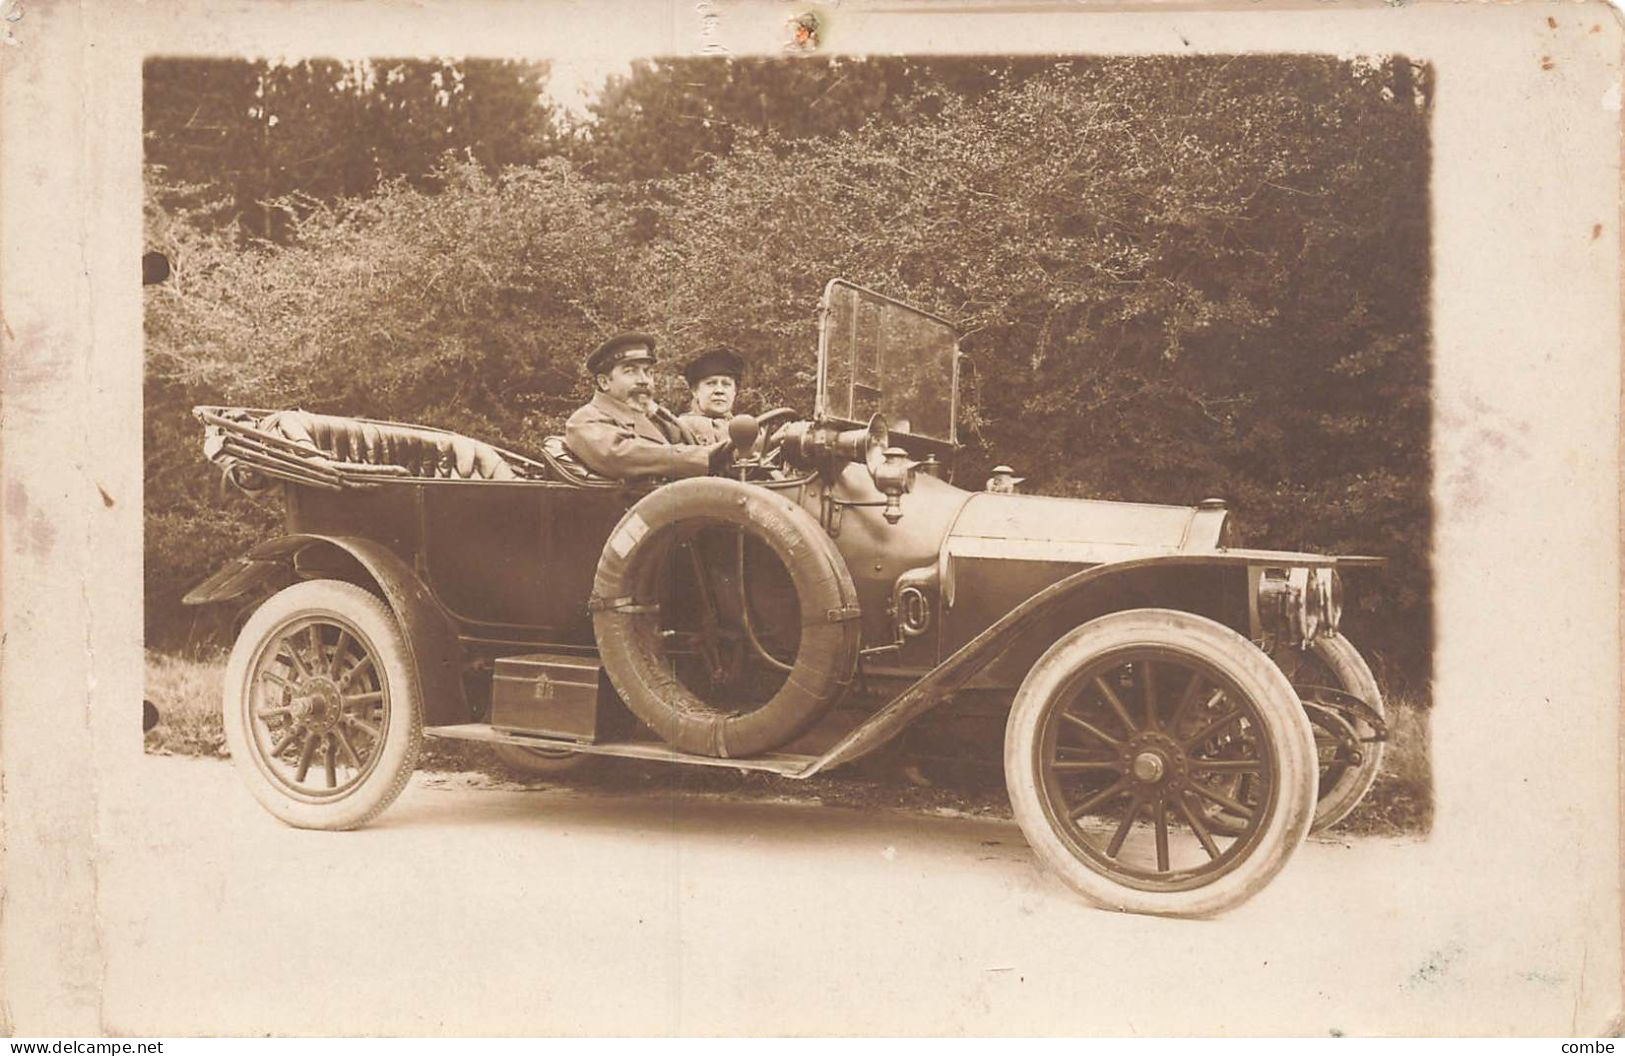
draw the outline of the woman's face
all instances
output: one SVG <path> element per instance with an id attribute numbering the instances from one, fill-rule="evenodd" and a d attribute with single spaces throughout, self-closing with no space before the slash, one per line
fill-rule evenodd
<path id="1" fill-rule="evenodd" d="M 697 411 L 712 417 L 726 417 L 731 415 L 737 392 L 737 384 L 734 378 L 728 375 L 712 375 L 699 380 L 692 389 L 694 405 Z"/>

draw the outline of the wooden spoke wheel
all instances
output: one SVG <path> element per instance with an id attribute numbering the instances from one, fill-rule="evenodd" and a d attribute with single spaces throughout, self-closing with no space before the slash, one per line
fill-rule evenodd
<path id="1" fill-rule="evenodd" d="M 1319 757 L 1319 785 L 1313 833 L 1322 832 L 1340 823 L 1352 813 L 1373 787 L 1381 768 L 1385 742 L 1376 739 L 1377 731 L 1357 715 L 1340 708 L 1339 694 L 1351 695 L 1368 705 L 1379 717 L 1386 719 L 1386 708 L 1376 680 L 1364 658 L 1345 636 L 1317 640 L 1308 651 L 1291 649 L 1292 657 L 1277 655 L 1277 662 L 1286 670 L 1313 724 Z"/>
<path id="2" fill-rule="evenodd" d="M 332 580 L 314 580 L 296 584 L 272 596 L 249 618 L 234 647 L 227 666 L 223 718 L 229 749 L 252 793 L 272 814 L 297 827 L 330 829 L 354 828 L 372 819 L 397 797 L 412 773 L 422 740 L 418 695 L 406 647 L 393 615 L 382 600 L 353 584 Z"/>
<path id="3" fill-rule="evenodd" d="M 1013 704 L 1006 740 L 1006 775 L 1015 815 L 1039 856 L 1085 897 L 1111 908 L 1176 915 L 1200 915 L 1221 911 L 1250 897 L 1274 876 L 1306 834 L 1313 814 L 1315 759 L 1309 724 L 1286 678 L 1267 656 L 1238 634 L 1212 621 L 1180 611 L 1143 609 L 1100 617 L 1062 638 L 1035 664 Z M 1240 820 L 1232 831 L 1220 831 L 1208 822 L 1215 809 Z"/>

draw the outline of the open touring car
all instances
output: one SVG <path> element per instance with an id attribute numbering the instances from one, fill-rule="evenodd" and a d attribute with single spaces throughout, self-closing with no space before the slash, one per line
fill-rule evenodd
<path id="1" fill-rule="evenodd" d="M 824 291 L 814 414 L 781 410 L 729 423 L 739 456 L 725 474 L 668 482 L 598 478 L 554 438 L 529 456 L 435 428 L 295 411 L 202 406 L 206 454 L 242 491 L 282 495 L 286 528 L 188 593 L 188 603 L 236 602 L 247 614 L 228 664 L 223 712 L 230 749 L 255 796 L 291 825 L 338 829 L 360 826 L 386 808 L 410 777 L 424 734 L 491 742 L 509 763 L 539 773 L 605 755 L 813 776 L 868 754 L 943 702 L 974 694 L 1009 702 L 1002 757 L 1013 814 L 1039 857 L 1082 895 L 1103 906 L 1149 913 L 1207 914 L 1239 903 L 1271 879 L 1309 831 L 1341 821 L 1373 784 L 1386 732 L 1379 690 L 1363 658 L 1339 632 L 1342 568 L 1375 560 L 1229 548 L 1224 503 L 1164 506 L 963 490 L 944 479 L 957 447 L 959 333 L 948 321 L 838 279 Z"/>

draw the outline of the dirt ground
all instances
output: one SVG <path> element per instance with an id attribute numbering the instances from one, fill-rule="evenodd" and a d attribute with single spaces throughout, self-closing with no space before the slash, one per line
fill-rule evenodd
<path id="1" fill-rule="evenodd" d="M 140 797 L 110 805 L 99 873 L 105 1029 L 120 1034 L 532 1034 L 1327 1034 L 1420 1033 L 1466 1027 L 1448 1014 L 1464 985 L 1504 988 L 1499 1019 L 1475 1018 L 1476 1029 L 1522 1033 L 1569 1029 L 1543 975 L 1513 976 L 1460 939 L 1460 916 L 1502 911 L 1492 887 L 1475 892 L 1470 910 L 1415 896 L 1442 865 L 1428 841 L 1338 836 L 1312 838 L 1259 896 L 1211 921 L 1168 920 L 1093 910 L 1040 867 L 1012 822 L 882 810 L 812 809 L 777 795 L 779 787 L 720 773 L 707 782 L 738 782 L 730 795 L 506 785 L 478 774 L 420 773 L 396 804 L 367 828 L 346 834 L 293 830 L 264 814 L 226 762 L 149 757 L 141 762 Z M 605 769 L 627 785 L 658 780 L 636 767 Z M 1567 950 L 1552 950 L 1533 967 L 1554 973 Z M 832 782 L 815 795 L 834 802 L 850 786 Z"/>
<path id="2" fill-rule="evenodd" d="M 596 758 L 576 772 L 541 778 L 512 773 L 484 746 L 429 738 L 420 770 L 482 774 L 498 787 L 538 789 L 551 787 L 618 794 L 718 794 L 750 801 L 790 801 L 861 810 L 890 810 L 1008 820 L 1011 814 L 1002 772 L 997 766 L 917 757 L 898 752 L 862 761 L 847 769 L 805 780 L 793 780 L 766 773 L 607 758 Z M 1428 793 L 1387 772 L 1360 806 L 1336 831 L 1351 836 L 1400 836 L 1425 834 L 1432 815 Z"/>

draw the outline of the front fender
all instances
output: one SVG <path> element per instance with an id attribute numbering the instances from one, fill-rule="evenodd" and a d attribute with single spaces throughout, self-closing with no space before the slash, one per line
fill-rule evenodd
<path id="1" fill-rule="evenodd" d="M 411 567 L 386 546 L 365 538 L 299 532 L 269 540 L 231 562 L 185 596 L 185 604 L 204 604 L 237 598 L 289 572 L 297 555 L 315 548 L 329 548 L 353 559 L 382 595 L 400 625 L 420 691 L 425 726 L 467 723 L 471 717 L 462 679 L 462 650 L 450 618 Z"/>
<path id="2" fill-rule="evenodd" d="M 1059 638 L 1056 628 L 1066 623 L 1065 630 L 1111 611 L 1142 606 L 1177 607 L 1145 590 L 1144 579 L 1157 573 L 1220 574 L 1234 569 L 1243 575 L 1239 612 L 1223 602 L 1203 613 L 1247 635 L 1245 583 L 1246 568 L 1253 565 L 1307 564 L 1316 567 L 1375 564 L 1377 559 L 1332 557 L 1278 552 L 1234 550 L 1150 555 L 1091 567 L 1066 576 L 1014 606 L 865 721 L 797 776 L 809 776 L 861 757 L 892 738 L 914 720 L 969 684 L 996 662 L 1024 674 L 1033 660 Z"/>

